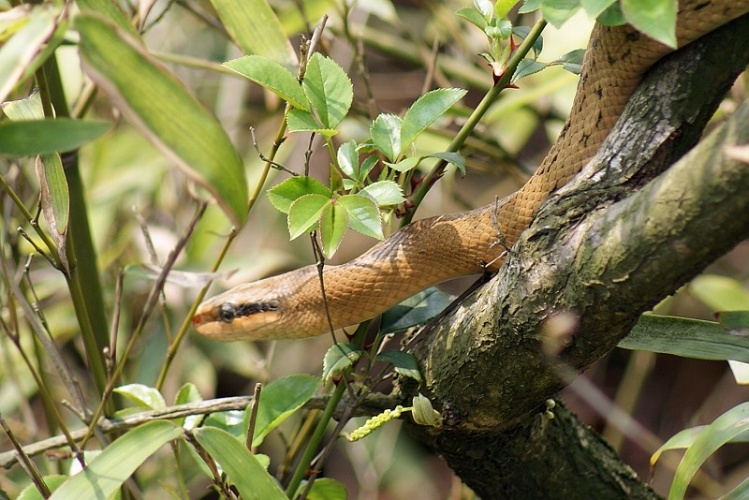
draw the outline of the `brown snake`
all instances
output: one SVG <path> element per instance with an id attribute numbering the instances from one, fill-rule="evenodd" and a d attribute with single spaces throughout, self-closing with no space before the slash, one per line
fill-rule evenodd
<path id="1" fill-rule="evenodd" d="M 507 246 L 513 245 L 543 201 L 555 190 L 569 181 L 595 155 L 645 71 L 672 50 L 627 26 L 611 28 L 597 25 L 591 35 L 570 117 L 556 142 L 535 173 L 521 189 L 500 201 L 472 211 L 420 220 L 409 225 L 349 263 L 324 267 L 324 285 L 332 328 L 351 326 L 377 315 L 419 291 L 449 279 L 498 269 L 504 247 L 498 243 L 498 225 Z M 223 341 L 310 337 L 330 331 L 316 265 L 311 265 L 285 274 L 238 286 L 201 304 L 192 321 L 198 332 L 209 338 Z M 749 10 L 749 0 L 681 0 L 677 26 L 677 40 L 680 47 Z"/>

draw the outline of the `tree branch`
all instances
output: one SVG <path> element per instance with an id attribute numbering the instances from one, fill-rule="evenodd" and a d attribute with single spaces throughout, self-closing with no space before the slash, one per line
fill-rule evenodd
<path id="1" fill-rule="evenodd" d="M 545 400 L 561 389 L 560 370 L 584 369 L 616 346 L 640 316 L 749 234 L 749 168 L 725 157 L 724 146 L 749 142 L 749 105 L 743 105 L 730 120 L 676 165 L 668 167 L 697 141 L 704 127 L 736 76 L 749 63 L 749 17 L 744 17 L 664 60 L 640 87 L 598 155 L 574 181 L 549 198 L 511 253 L 498 277 L 417 342 L 413 350 L 421 364 L 428 396 L 443 413 L 446 426 L 438 433 L 415 428 L 418 437 L 447 458 L 451 466 L 480 496 L 511 498 L 519 485 L 556 497 L 649 497 L 653 492 L 622 480 L 621 466 L 610 469 L 618 459 L 596 436 L 572 417 L 552 420 L 540 428 L 537 422 Z M 575 319 L 569 329 L 560 329 L 553 319 L 561 314 Z M 577 458 L 596 447 L 598 456 L 583 465 Z M 575 481 L 570 491 L 570 478 L 582 475 L 595 480 Z"/>

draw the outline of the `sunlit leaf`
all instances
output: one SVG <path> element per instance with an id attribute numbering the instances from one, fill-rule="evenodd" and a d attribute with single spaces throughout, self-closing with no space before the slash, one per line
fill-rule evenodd
<path id="1" fill-rule="evenodd" d="M 440 117 L 451 107 L 465 95 L 466 91 L 462 89 L 437 89 L 423 95 L 409 107 L 402 121 L 401 130 L 400 146 L 401 150 L 405 150 L 426 128 Z"/>
<path id="2" fill-rule="evenodd" d="M 289 132 L 304 132 L 317 133 L 327 137 L 331 137 L 334 135 L 338 134 L 338 130 L 331 128 L 327 128 L 321 125 L 310 112 L 299 109 L 291 109 L 287 116 L 287 123 Z"/>
<path id="3" fill-rule="evenodd" d="M 275 208 L 283 213 L 288 214 L 292 203 L 302 196 L 309 194 L 318 194 L 329 198 L 333 195 L 330 189 L 312 177 L 304 176 L 296 176 L 285 180 L 267 191 L 268 199 Z"/>
<path id="4" fill-rule="evenodd" d="M 143 462 L 165 444 L 182 436 L 183 430 L 172 422 L 164 420 L 152 421 L 130 430 L 109 445 L 95 458 L 89 462 L 86 469 L 72 477 L 56 490 L 50 498 L 54 500 L 61 500 L 91 498 L 108 498 L 118 490 Z"/>
<path id="5" fill-rule="evenodd" d="M 324 208 L 331 203 L 331 198 L 318 194 L 308 194 L 302 196 L 291 204 L 288 215 L 288 226 L 290 237 L 292 240 L 301 235 L 316 229 Z"/>
<path id="6" fill-rule="evenodd" d="M 598 17 L 602 13 L 613 4 L 617 2 L 617 0 L 581 0 L 581 4 L 583 8 L 586 12 L 589 17 L 594 18 Z"/>
<path id="7" fill-rule="evenodd" d="M 387 181 L 378 181 L 368 185 L 360 191 L 360 194 L 367 196 L 370 198 L 380 207 L 396 205 L 406 200 L 399 185 L 393 181 L 385 180 Z"/>
<path id="8" fill-rule="evenodd" d="M 320 478 L 315 480 L 306 498 L 309 500 L 346 500 L 348 497 L 346 488 L 342 483 L 330 478 Z M 300 486 L 300 490 L 303 491 L 306 486 L 306 480 Z"/>
<path id="9" fill-rule="evenodd" d="M 283 500 L 287 498 L 283 491 L 275 480 L 253 454 L 235 437 L 220 429 L 209 427 L 203 427 L 194 431 L 194 436 L 198 442 L 221 467 L 229 482 L 236 487 L 241 497 L 246 500 Z"/>
<path id="10" fill-rule="evenodd" d="M 621 9 L 627 22 L 650 37 L 674 49 L 677 47 L 676 32 L 676 18 L 678 10 L 678 0 L 621 0 Z"/>
<path id="11" fill-rule="evenodd" d="M 749 430 L 749 403 L 743 403 L 727 411 L 717 418 L 702 431 L 687 450 L 676 470 L 668 497 L 670 499 L 676 499 L 683 498 L 695 473 L 719 448 L 735 437 Z"/>
<path id="12" fill-rule="evenodd" d="M 134 126 L 181 169 L 188 176 L 210 191 L 224 211 L 236 225 L 241 225 L 246 217 L 248 198 L 247 185 L 242 160 L 215 116 L 198 101 L 166 67 L 149 54 L 139 40 L 102 18 L 84 14 L 76 17 L 76 27 L 80 35 L 79 49 L 85 71 L 110 98 Z"/>
<path id="13" fill-rule="evenodd" d="M 331 346 L 325 354 L 323 362 L 323 373 L 322 377 L 325 381 L 340 374 L 340 372 L 353 365 L 366 351 L 352 344 L 346 343 L 339 343 Z"/>
<path id="14" fill-rule="evenodd" d="M 69 215 L 69 195 L 67 182 L 59 154 L 49 154 L 37 157 L 36 168 L 40 184 L 40 199 L 44 217 L 54 236 L 58 248 L 65 244 L 59 237 L 64 237 L 67 231 Z"/>
<path id="15" fill-rule="evenodd" d="M 375 204 L 370 198 L 357 194 L 343 196 L 337 199 L 336 203 L 345 209 L 348 215 L 348 223 L 351 228 L 360 233 L 378 239 L 384 239 L 382 228 L 382 224 L 380 216 L 380 212 Z"/>
<path id="16" fill-rule="evenodd" d="M 281 24 L 266 0 L 211 0 L 229 35 L 246 54 L 256 54 L 270 58 L 288 69 L 292 69 L 297 66 L 298 60 L 295 52 L 282 28 Z"/>
<path id="17" fill-rule="evenodd" d="M 357 146 L 355 141 L 351 140 L 344 143 L 338 148 L 337 155 L 338 166 L 340 167 L 341 171 L 352 179 L 357 180 L 359 177 L 358 173 L 359 169 L 359 164 Z"/>
<path id="18" fill-rule="evenodd" d="M 456 13 L 457 15 L 465 19 L 478 28 L 482 31 L 486 28 L 487 22 L 483 15 L 475 9 L 470 7 L 460 8 Z"/>
<path id="19" fill-rule="evenodd" d="M 269 58 L 257 55 L 251 55 L 225 62 L 224 66 L 232 70 L 271 91 L 296 108 L 309 111 L 309 102 L 297 79 L 290 71 L 280 64 Z"/>
<path id="20" fill-rule="evenodd" d="M 540 6 L 543 17 L 551 24 L 555 27 L 559 28 L 580 9 L 580 0 L 542 0 Z"/>
<path id="21" fill-rule="evenodd" d="M 379 114 L 370 127 L 370 132 L 375 145 L 391 162 L 396 160 L 401 151 L 401 125 L 402 121 L 400 117 L 390 114 Z"/>
<path id="22" fill-rule="evenodd" d="M 139 384 L 135 383 L 121 386 L 114 389 L 114 392 L 123 396 L 137 405 L 153 409 L 160 409 L 166 407 L 166 403 L 163 397 L 157 389 L 143 384 Z"/>
<path id="23" fill-rule="evenodd" d="M 309 375 L 296 374 L 278 379 L 263 387 L 260 398 L 260 403 L 258 408 L 252 444 L 253 447 L 259 446 L 267 435 L 282 422 L 306 403 L 318 389 L 321 383 L 320 379 Z"/>
<path id="24" fill-rule="evenodd" d="M 353 87 L 350 80 L 344 70 L 334 61 L 315 52 L 308 63 L 303 82 L 303 88 L 306 95 L 316 112 L 318 117 L 324 126 L 329 129 L 335 128 L 347 114 L 353 100 Z"/>
<path id="25" fill-rule="evenodd" d="M 140 37 L 138 32 L 118 2 L 113 0 L 76 0 L 75 5 L 82 11 L 88 11 L 104 17 L 115 24 L 121 29 L 127 32 L 134 37 Z"/>
<path id="26" fill-rule="evenodd" d="M 708 274 L 704 274 L 693 279 L 688 288 L 689 294 L 695 297 L 714 311 L 732 311 L 749 310 L 749 291 L 746 290 L 741 283 L 734 279 L 728 277 Z"/>
<path id="27" fill-rule="evenodd" d="M 61 8 L 48 4 L 32 7 L 25 5 L 19 6 L 5 13 L 6 18 L 18 17 L 15 22 L 23 25 L 6 41 L 0 47 L 0 102 L 4 102 L 7 97 L 19 81 L 26 77 L 42 62 L 38 58 L 34 64 L 35 59 L 56 31 Z"/>
<path id="28" fill-rule="evenodd" d="M 339 199 L 332 203 L 328 203 L 324 208 L 320 216 L 320 238 L 323 252 L 328 258 L 333 256 L 342 241 L 349 224 L 349 216 L 346 208 L 338 203 Z"/>

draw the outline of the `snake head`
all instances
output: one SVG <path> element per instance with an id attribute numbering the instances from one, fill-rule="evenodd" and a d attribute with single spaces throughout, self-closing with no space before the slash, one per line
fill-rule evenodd
<path id="1" fill-rule="evenodd" d="M 245 285 L 241 285 L 202 303 L 197 310 L 192 322 L 196 330 L 201 334 L 214 340 L 227 341 L 251 338 L 257 340 L 273 336 L 274 326 L 281 314 L 279 298 L 268 292 L 267 287 L 259 286 L 257 282 Z"/>

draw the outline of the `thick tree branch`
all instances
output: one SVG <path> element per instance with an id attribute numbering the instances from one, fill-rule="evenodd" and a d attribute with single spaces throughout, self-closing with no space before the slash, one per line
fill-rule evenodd
<path id="1" fill-rule="evenodd" d="M 571 418 L 554 419 L 540 429 L 537 422 L 545 400 L 560 390 L 560 368 L 584 369 L 611 349 L 626 335 L 642 313 L 660 301 L 749 234 L 749 168 L 725 157 L 724 146 L 749 142 L 749 106 L 743 105 L 725 125 L 675 166 L 668 167 L 693 145 L 735 76 L 746 66 L 749 52 L 749 17 L 745 16 L 662 62 L 639 90 L 595 160 L 574 181 L 549 199 L 509 256 L 499 276 L 422 339 L 412 350 L 421 362 L 429 397 L 442 411 L 447 425 L 438 434 L 417 430 L 422 440 L 447 457 L 451 466 L 482 496 L 511 497 L 520 484 L 544 495 L 572 498 L 561 494 L 575 476 L 574 487 L 585 497 L 647 497 L 653 493 L 622 480 L 621 467 L 609 469 L 616 456 L 600 444 L 596 436 Z M 576 458 L 594 443 L 601 454 L 583 465 Z M 570 331 L 558 330 L 553 319 L 563 313 L 574 319 Z M 579 482 L 579 475 L 596 480 Z M 464 448 L 473 442 L 473 453 Z"/>

